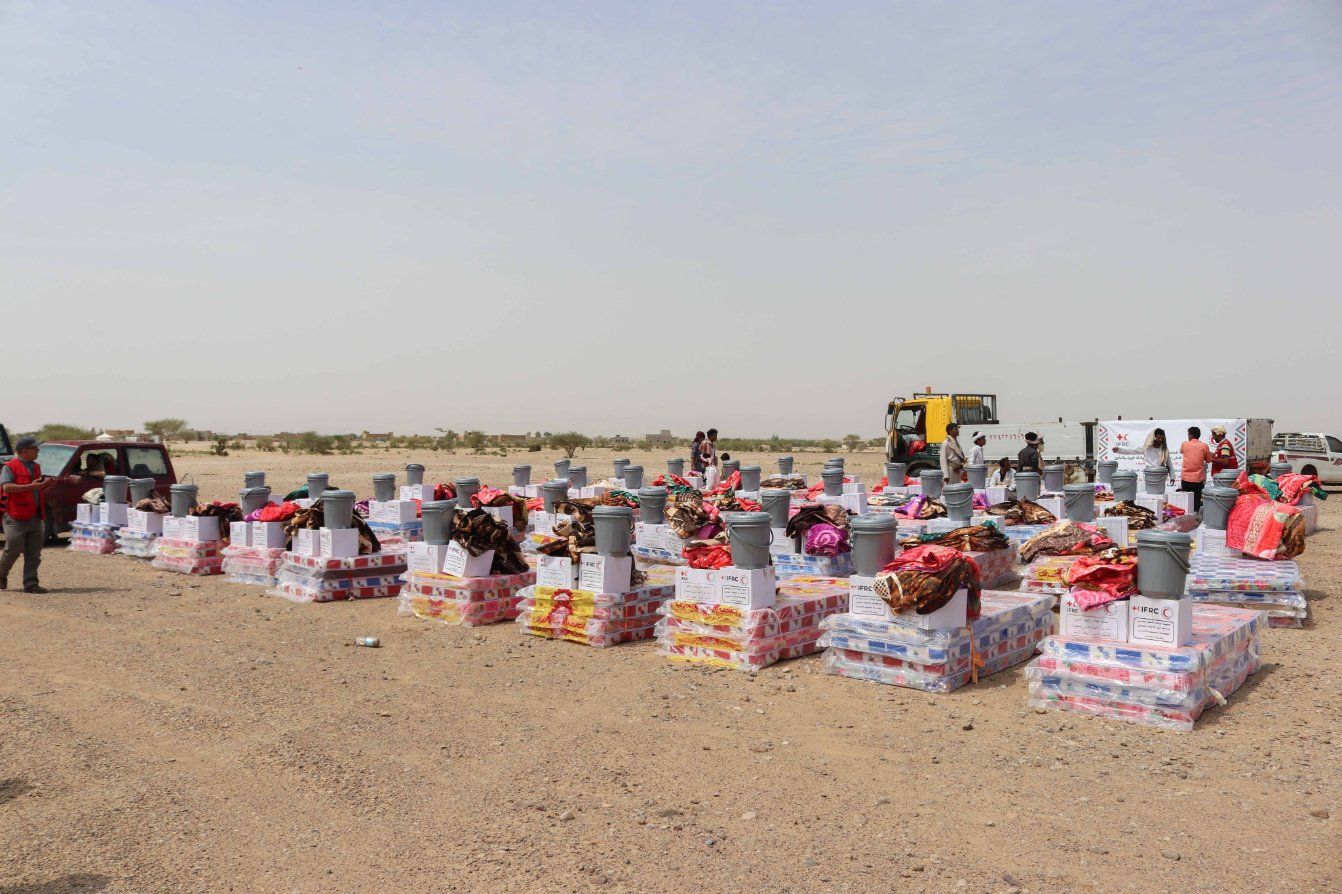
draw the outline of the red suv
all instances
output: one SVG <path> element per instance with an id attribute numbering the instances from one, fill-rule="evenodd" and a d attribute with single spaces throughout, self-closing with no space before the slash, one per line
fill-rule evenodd
<path id="1" fill-rule="evenodd" d="M 67 530 L 76 516 L 76 508 L 87 490 L 102 487 L 104 474 L 123 475 L 130 478 L 152 478 L 155 482 L 154 491 L 167 499 L 172 484 L 177 481 L 167 449 L 162 444 L 110 441 L 45 441 L 40 448 L 37 461 L 43 473 L 57 478 L 57 483 L 43 494 L 48 539 L 54 539 L 56 535 Z"/>

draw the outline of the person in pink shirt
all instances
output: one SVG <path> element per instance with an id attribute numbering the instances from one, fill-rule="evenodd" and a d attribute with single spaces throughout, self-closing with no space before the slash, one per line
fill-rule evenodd
<path id="1" fill-rule="evenodd" d="M 1193 426 L 1188 429 L 1188 439 L 1179 447 L 1182 457 L 1181 490 L 1194 493 L 1194 512 L 1201 512 L 1202 494 L 1206 478 L 1206 465 L 1212 462 L 1214 457 L 1208 445 L 1200 440 L 1200 428 Z"/>

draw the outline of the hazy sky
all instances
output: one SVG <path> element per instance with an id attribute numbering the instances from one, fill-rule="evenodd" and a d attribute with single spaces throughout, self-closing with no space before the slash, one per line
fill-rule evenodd
<path id="1" fill-rule="evenodd" d="M 822 3 L 17 3 L 0 0 L 0 289 L 5 337 L 1 421 L 21 430 L 54 420 L 123 428 L 163 415 L 220 430 L 580 430 L 605 434 L 720 427 L 724 434 L 877 435 L 888 397 L 923 388 L 998 392 L 1005 421 L 1126 416 L 1272 416 L 1282 428 L 1342 430 L 1336 345 L 1342 328 L 1342 3 L 1332 2 L 864 4 Z"/>

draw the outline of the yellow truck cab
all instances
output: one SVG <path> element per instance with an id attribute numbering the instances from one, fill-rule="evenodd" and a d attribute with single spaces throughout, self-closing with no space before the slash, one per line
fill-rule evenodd
<path id="1" fill-rule="evenodd" d="M 998 424 L 996 396 L 987 394 L 943 394 L 929 392 L 909 398 L 897 397 L 889 401 L 885 422 L 888 461 L 900 461 L 909 463 L 909 474 L 914 475 L 922 469 L 939 467 L 940 444 L 946 439 L 946 428 L 954 421 L 964 427 L 994 425 Z M 915 452 L 911 449 L 919 443 L 926 445 Z"/>

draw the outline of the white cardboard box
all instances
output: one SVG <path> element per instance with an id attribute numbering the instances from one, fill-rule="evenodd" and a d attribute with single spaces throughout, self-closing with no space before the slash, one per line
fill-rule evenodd
<path id="1" fill-rule="evenodd" d="M 1127 642 L 1129 631 L 1129 606 L 1125 599 L 1086 609 L 1077 606 L 1070 592 L 1061 597 L 1059 610 L 1060 614 L 1060 633 L 1064 636 L 1075 636 L 1119 642 Z"/>
<path id="2" fill-rule="evenodd" d="M 428 502 L 433 501 L 435 486 L 431 484 L 423 484 L 419 485 L 401 485 L 399 488 L 399 501 L 408 502 L 417 500 L 421 502 Z"/>
<path id="3" fill-rule="evenodd" d="M 84 502 L 77 504 L 76 513 L 76 522 L 83 524 L 94 524 L 98 522 L 97 505 Z"/>
<path id="4" fill-rule="evenodd" d="M 251 522 L 251 546 L 265 548 L 282 548 L 287 544 L 287 538 L 284 522 Z"/>
<path id="5" fill-rule="evenodd" d="M 414 572 L 438 574 L 442 572 L 449 544 L 430 544 L 422 542 L 411 542 L 407 554 L 407 566 L 409 571 Z"/>
<path id="6" fill-rule="evenodd" d="M 675 599 L 679 601 L 701 603 L 714 603 L 716 595 L 717 570 L 709 569 L 700 569 L 678 566 L 675 573 Z"/>
<path id="7" fill-rule="evenodd" d="M 302 528 L 294 531 L 292 539 L 291 551 L 298 555 L 312 557 L 320 555 L 320 533 L 318 529 Z"/>
<path id="8" fill-rule="evenodd" d="M 633 556 L 616 557 L 593 554 L 585 554 L 581 556 L 578 588 L 584 590 L 599 593 L 625 593 L 630 591 L 634 565 Z"/>
<path id="9" fill-rule="evenodd" d="M 787 535 L 786 528 L 772 528 L 772 538 L 769 549 L 770 555 L 787 555 L 799 553 L 800 550 L 796 539 Z"/>
<path id="10" fill-rule="evenodd" d="M 352 528 L 342 528 L 332 529 L 324 527 L 319 530 L 319 555 L 329 558 L 350 558 L 358 555 L 359 545 L 358 529 Z"/>
<path id="11" fill-rule="evenodd" d="M 454 541 L 448 545 L 443 565 L 443 573 L 465 578 L 489 576 L 494 555 L 494 550 L 488 550 L 478 556 L 472 556 L 469 551 L 458 542 Z"/>
<path id="12" fill-rule="evenodd" d="M 251 546 L 251 530 L 250 523 L 243 521 L 241 522 L 230 522 L 229 526 L 230 536 L 229 536 L 231 546 Z"/>
<path id="13" fill-rule="evenodd" d="M 1157 525 L 1164 521 L 1164 509 L 1166 502 L 1164 495 L 1155 495 L 1139 494 L 1134 502 L 1138 505 L 1142 506 L 1152 511 L 1155 515 Z"/>
<path id="14" fill-rule="evenodd" d="M 184 518 L 168 515 L 163 515 L 161 519 L 161 533 L 164 538 L 180 540 L 184 538 Z"/>
<path id="15" fill-rule="evenodd" d="M 195 542 L 207 542 L 221 540 L 220 518 L 216 516 L 188 516 L 182 519 L 182 539 Z"/>
<path id="16" fill-rule="evenodd" d="M 775 569 L 771 566 L 758 569 L 740 569 L 733 566 L 728 566 L 717 571 L 714 602 L 749 610 L 772 607 L 776 604 L 777 592 Z"/>
<path id="17" fill-rule="evenodd" d="M 864 484 L 856 479 L 852 481 L 845 481 L 843 484 L 843 494 L 852 494 L 865 493 L 866 489 Z"/>
<path id="18" fill-rule="evenodd" d="M 1061 497 L 1041 497 L 1035 502 L 1051 513 L 1060 521 L 1065 520 L 1066 516 L 1064 499 Z"/>
<path id="19" fill-rule="evenodd" d="M 538 560 L 536 585 L 541 586 L 569 589 L 574 588 L 576 581 L 576 570 L 571 557 L 559 557 L 540 555 Z"/>
<path id="20" fill-rule="evenodd" d="M 418 517 L 416 504 L 412 501 L 396 500 L 383 502 L 371 501 L 369 505 L 369 520 L 395 524 L 402 524 L 413 521 Z"/>
<path id="21" fill-rule="evenodd" d="M 641 522 L 635 522 L 635 544 L 640 547 L 651 549 L 663 549 L 665 541 L 664 536 L 665 526 L 648 524 Z"/>
<path id="22" fill-rule="evenodd" d="M 513 525 L 513 506 L 502 506 L 500 507 L 483 507 L 485 511 L 509 527 Z"/>
<path id="23" fill-rule="evenodd" d="M 1116 545 L 1123 547 L 1128 546 L 1129 528 L 1129 519 L 1125 516 L 1105 516 L 1099 513 L 1103 511 L 1098 509 L 1095 524 L 1106 532 Z"/>
<path id="24" fill-rule="evenodd" d="M 1192 626 L 1191 621 L 1192 599 L 1155 599 L 1135 594 L 1129 600 L 1129 642 L 1149 643 L 1175 647 L 1186 645 L 1191 641 Z"/>
<path id="25" fill-rule="evenodd" d="M 127 525 L 132 531 L 143 533 L 163 534 L 163 514 L 130 509 L 127 513 Z"/>
<path id="26" fill-rule="evenodd" d="M 1169 505 L 1177 507 L 1183 510 L 1187 514 L 1193 513 L 1194 493 L 1187 491 L 1173 491 L 1166 494 L 1166 500 Z"/>
<path id="27" fill-rule="evenodd" d="M 854 575 L 849 578 L 850 584 L 850 594 L 849 613 L 865 619 L 884 621 L 892 620 L 893 615 L 887 603 L 874 592 L 875 577 Z"/>
<path id="28" fill-rule="evenodd" d="M 986 487 L 985 494 L 989 505 L 995 505 L 1007 501 L 1007 488 L 1002 486 Z"/>
<path id="29" fill-rule="evenodd" d="M 960 589 L 946 605 L 932 613 L 919 615 L 914 611 L 900 612 L 898 616 L 900 620 L 924 630 L 935 630 L 965 627 L 967 623 L 967 589 Z"/>
<path id="30" fill-rule="evenodd" d="M 101 506 L 101 516 L 101 523 L 120 527 L 127 524 L 129 504 L 125 503 L 106 503 Z"/>
<path id="31" fill-rule="evenodd" d="M 663 542 L 662 548 L 667 550 L 678 556 L 682 556 L 686 545 L 686 541 L 678 536 L 673 528 L 668 525 L 662 525 L 663 530 L 662 534 Z"/>

